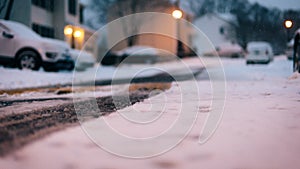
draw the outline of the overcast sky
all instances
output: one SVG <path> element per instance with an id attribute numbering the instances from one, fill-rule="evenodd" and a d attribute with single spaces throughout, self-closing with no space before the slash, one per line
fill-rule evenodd
<path id="1" fill-rule="evenodd" d="M 249 0 L 249 2 L 257 2 L 267 7 L 276 7 L 280 9 L 300 9 L 300 1 L 298 0 Z"/>

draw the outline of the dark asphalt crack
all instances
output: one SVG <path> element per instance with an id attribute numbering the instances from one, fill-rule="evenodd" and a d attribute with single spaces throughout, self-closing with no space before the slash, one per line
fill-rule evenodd
<path id="1" fill-rule="evenodd" d="M 70 98 L 38 98 L 36 99 L 30 99 L 14 100 L 0 100 L 0 108 L 13 105 L 13 104 L 18 103 L 26 103 L 39 102 L 53 100 L 70 100 Z"/>

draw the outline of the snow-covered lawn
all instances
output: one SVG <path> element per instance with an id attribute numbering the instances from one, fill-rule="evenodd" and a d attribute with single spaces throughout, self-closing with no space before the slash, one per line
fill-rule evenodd
<path id="1" fill-rule="evenodd" d="M 227 82 L 227 87 L 224 115 L 218 128 L 212 138 L 202 145 L 198 144 L 199 135 L 205 120 L 209 113 L 211 104 L 211 84 L 209 80 L 197 81 L 200 101 L 193 97 L 186 97 L 186 100 L 181 100 L 182 96 L 181 89 L 192 85 L 192 81 L 173 83 L 172 88 L 164 93 L 148 99 L 142 102 L 105 117 L 108 123 L 118 131 L 128 136 L 142 138 L 154 136 L 161 133 L 175 122 L 180 113 L 184 113 L 186 118 L 190 118 L 194 109 L 200 112 L 192 129 L 182 142 L 169 151 L 159 156 L 143 159 L 130 159 L 113 155 L 101 149 L 89 139 L 82 127 L 71 128 L 52 134 L 45 138 L 28 145 L 12 154 L 0 159 L 0 166 L 6 169 L 20 168 L 25 169 L 48 169 L 61 168 L 84 169 L 88 168 L 101 169 L 116 168 L 129 169 L 133 168 L 146 169 L 162 169 L 166 168 L 179 169 L 203 168 L 208 169 L 298 169 L 300 165 L 299 157 L 300 153 L 300 74 L 291 74 L 291 62 L 284 57 L 278 57 L 270 65 L 256 65 L 246 66 L 245 60 L 239 60 L 223 59 Z M 154 142 L 155 144 L 142 146 L 128 142 L 112 139 L 106 129 L 102 118 L 85 123 L 83 126 L 90 137 L 97 132 L 100 140 L 104 138 L 111 142 L 111 148 L 115 153 L 119 150 L 129 154 L 140 153 L 150 154 L 156 151 L 158 146 L 165 142 L 177 140 L 183 135 L 182 130 L 177 130 L 163 138 L 162 142 Z M 150 124 L 129 123 L 124 117 L 145 122 L 153 120 Z M 180 112 L 181 107 L 189 106 L 191 111 Z M 191 124 L 184 121 L 178 125 L 183 128 Z M 186 95 L 195 97 L 195 90 L 190 90 Z M 105 146 L 105 141 L 100 145 Z M 209 68 L 213 72 L 215 68 Z"/>

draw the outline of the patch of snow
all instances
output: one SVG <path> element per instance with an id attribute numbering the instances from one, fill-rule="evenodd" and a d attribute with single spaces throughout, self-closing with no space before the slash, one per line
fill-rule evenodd
<path id="1" fill-rule="evenodd" d="M 298 72 L 294 72 L 289 78 L 290 80 L 295 79 L 299 79 L 300 78 L 300 74 Z"/>
<path id="2" fill-rule="evenodd" d="M 1 20 L 0 24 L 3 25 L 4 29 L 6 26 L 5 26 L 6 24 L 10 32 L 12 32 L 18 35 L 18 36 L 25 37 L 32 39 L 42 39 L 42 37 L 24 25 L 20 23 L 11 21 Z"/>
<path id="3" fill-rule="evenodd" d="M 217 13 L 216 15 L 222 19 L 228 22 L 232 23 L 236 25 L 238 25 L 238 21 L 236 16 L 229 13 Z"/>
<path id="4" fill-rule="evenodd" d="M 69 72 L 63 72 L 55 73 L 45 72 L 41 70 L 40 71 L 22 70 L 10 68 L 6 68 L 0 67 L 1 76 L 0 77 L 0 89 L 5 90 L 3 89 L 8 89 L 25 88 L 42 86 L 53 85 L 57 85 L 66 83 L 71 82 L 72 78 L 72 74 Z"/>
<path id="5" fill-rule="evenodd" d="M 121 56 L 125 54 L 128 55 L 158 55 L 159 53 L 160 52 L 156 49 L 149 46 L 132 46 L 116 52 L 117 55 Z"/>

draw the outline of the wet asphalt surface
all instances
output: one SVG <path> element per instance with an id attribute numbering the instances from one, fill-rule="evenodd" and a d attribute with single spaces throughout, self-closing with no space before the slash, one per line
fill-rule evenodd
<path id="1" fill-rule="evenodd" d="M 44 108 L 23 113 L 14 114 L 6 115 L 0 115 L 0 156 L 4 156 L 30 142 L 43 137 L 53 132 L 64 129 L 64 128 L 76 125 L 79 125 L 79 123 L 76 112 L 79 112 L 86 111 L 87 107 L 89 114 L 87 115 L 81 115 L 81 120 L 89 120 L 100 116 L 107 115 L 118 110 L 134 104 L 140 102 L 149 97 L 151 90 L 138 90 L 130 93 L 129 98 L 130 101 L 128 103 L 128 96 L 114 96 L 114 98 L 118 100 L 117 107 L 114 103 L 112 96 L 102 97 L 96 99 L 98 106 L 97 108 L 91 109 L 89 105 L 91 103 L 88 101 L 80 101 L 76 107 L 76 111 L 75 110 L 72 100 L 70 100 L 70 103 L 66 103 L 61 105 L 48 108 Z M 0 104 L 3 106 L 7 106 L 23 102 L 39 101 L 42 105 L 44 100 L 40 100 L 37 99 L 33 100 L 20 100 L 7 102 L 1 101 Z"/>

